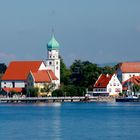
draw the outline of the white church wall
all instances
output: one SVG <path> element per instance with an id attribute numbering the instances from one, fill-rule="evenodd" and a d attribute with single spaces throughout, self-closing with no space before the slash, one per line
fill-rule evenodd
<path id="1" fill-rule="evenodd" d="M 39 68 L 39 70 L 47 70 L 47 69 L 44 63 L 42 62 Z"/>

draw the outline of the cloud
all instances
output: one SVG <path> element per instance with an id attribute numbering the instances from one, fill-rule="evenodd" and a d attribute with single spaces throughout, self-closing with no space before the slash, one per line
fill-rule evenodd
<path id="1" fill-rule="evenodd" d="M 16 59 L 16 56 L 13 54 L 2 52 L 0 52 L 0 63 L 9 63 L 11 61 Z"/>

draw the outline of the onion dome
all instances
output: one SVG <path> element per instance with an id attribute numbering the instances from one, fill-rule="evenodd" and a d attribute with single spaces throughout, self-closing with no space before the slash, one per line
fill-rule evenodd
<path id="1" fill-rule="evenodd" d="M 47 48 L 50 49 L 59 49 L 60 45 L 59 44 L 55 38 L 54 36 L 54 34 L 49 42 L 48 41 Z"/>

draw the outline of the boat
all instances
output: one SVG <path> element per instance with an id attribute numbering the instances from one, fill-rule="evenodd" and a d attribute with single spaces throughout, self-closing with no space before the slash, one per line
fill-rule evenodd
<path id="1" fill-rule="evenodd" d="M 140 102 L 140 98 L 136 97 L 137 96 L 129 95 L 131 96 L 120 98 L 116 98 L 116 102 Z"/>

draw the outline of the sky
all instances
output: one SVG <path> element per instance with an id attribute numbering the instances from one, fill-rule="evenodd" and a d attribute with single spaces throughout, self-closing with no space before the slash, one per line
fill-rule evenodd
<path id="1" fill-rule="evenodd" d="M 94 63 L 100 64 L 113 62 L 132 61 L 140 61 L 140 0 L 0 0 L 0 63 L 5 63 L 7 64 L 11 61 L 18 60 L 43 60 L 47 59 L 47 50 L 46 45 L 51 38 L 53 27 L 56 40 L 60 43 L 60 54 L 64 60 L 67 65 L 71 65 L 75 59 L 79 59 L 83 61 L 87 60 Z"/>

